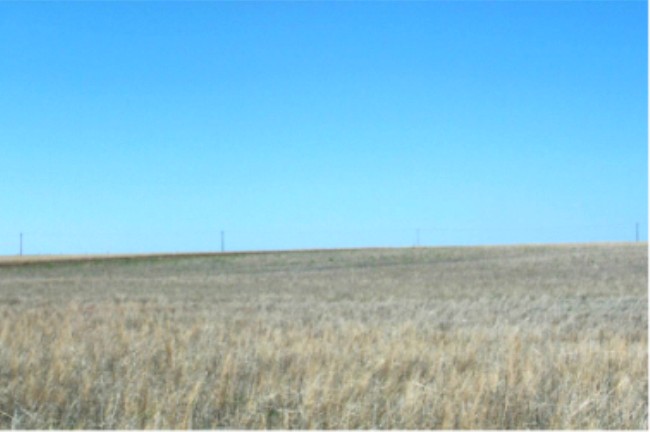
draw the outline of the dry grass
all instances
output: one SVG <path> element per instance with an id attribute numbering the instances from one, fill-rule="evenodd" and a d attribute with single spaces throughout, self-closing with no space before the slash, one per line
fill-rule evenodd
<path id="1" fill-rule="evenodd" d="M 81 262 L 45 262 L 0 266 L 0 428 L 49 429 L 313 428 L 486 429 L 648 429 L 647 245 L 593 245 L 372 250 L 105 260 Z"/>

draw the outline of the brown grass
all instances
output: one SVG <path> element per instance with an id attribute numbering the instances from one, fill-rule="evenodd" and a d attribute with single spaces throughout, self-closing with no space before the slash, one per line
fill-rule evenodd
<path id="1" fill-rule="evenodd" d="M 589 245 L 375 250 L 171 257 L 63 262 L 38 262 L 0 267 L 0 428 L 74 429 L 296 428 L 501 429 L 647 429 L 648 370 L 647 323 L 647 245 Z"/>

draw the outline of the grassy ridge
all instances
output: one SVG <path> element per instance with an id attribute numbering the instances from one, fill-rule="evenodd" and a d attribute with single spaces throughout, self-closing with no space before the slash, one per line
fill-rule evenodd
<path id="1" fill-rule="evenodd" d="M 195 256 L 39 264 L 0 268 L 0 427 L 7 428 L 321 428 L 421 428 L 554 428 L 647 429 L 647 245 L 597 245 L 325 251 L 222 256 Z"/>

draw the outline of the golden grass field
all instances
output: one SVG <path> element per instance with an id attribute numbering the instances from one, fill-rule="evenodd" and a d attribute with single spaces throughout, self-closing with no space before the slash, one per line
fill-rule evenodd
<path id="1" fill-rule="evenodd" d="M 648 269 L 647 244 L 575 245 L 351 250 L 78 260 L 0 259 L 0 428 L 41 429 L 184 429 L 189 428 L 272 429 L 467 429 L 648 429 Z"/>

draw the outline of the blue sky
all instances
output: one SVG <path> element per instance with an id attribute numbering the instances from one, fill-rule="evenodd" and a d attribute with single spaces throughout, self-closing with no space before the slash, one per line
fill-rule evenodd
<path id="1" fill-rule="evenodd" d="M 423 246 L 547 242 L 633 241 L 638 221 L 642 240 L 647 240 L 648 150 L 647 2 L 637 1 L 446 2 L 1 2 L 0 9 L 0 255 L 17 253 L 19 232 L 25 232 L 25 253 L 82 253 L 220 250 L 220 231 L 225 230 L 227 250 L 376 246 L 410 246 L 419 241 Z"/>

